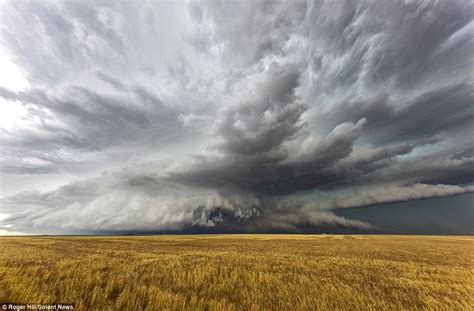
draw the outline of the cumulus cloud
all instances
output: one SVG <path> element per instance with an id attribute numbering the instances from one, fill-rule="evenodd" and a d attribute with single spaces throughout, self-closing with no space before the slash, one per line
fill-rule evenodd
<path id="1" fill-rule="evenodd" d="M 73 230 L 156 231 L 214 227 L 230 231 L 297 230 L 322 226 L 375 229 L 371 224 L 335 215 L 336 209 L 460 194 L 473 191 L 473 98 L 473 3 L 464 0 L 423 2 L 403 1 L 277 1 L 227 2 L 218 0 L 164 3 L 153 1 L 129 2 L 57 1 L 2 1 L 1 44 L 30 85 L 18 91 L 0 85 L 2 104 L 19 106 L 23 112 L 14 127 L 0 126 L 2 193 L 0 212 L 9 215 L 1 223 L 11 230 Z"/>

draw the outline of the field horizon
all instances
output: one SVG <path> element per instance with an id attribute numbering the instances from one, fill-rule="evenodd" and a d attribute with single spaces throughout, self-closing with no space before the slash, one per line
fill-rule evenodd
<path id="1" fill-rule="evenodd" d="M 132 234 L 125 234 L 27 234 L 5 235 L 0 235 L 0 239 L 5 238 L 13 238 L 28 237 L 32 238 L 51 237 L 51 238 L 60 237 L 107 237 L 182 237 L 186 236 L 193 237 L 210 237 L 214 236 L 239 237 L 271 236 L 277 237 L 282 236 L 304 237 L 309 236 L 321 237 L 328 236 L 366 236 L 368 237 L 373 236 L 396 237 L 454 237 L 459 237 L 472 238 L 474 242 L 474 234 L 422 234 L 400 233 L 393 234 L 377 233 L 352 233 L 348 234 L 342 233 L 190 233 L 168 233 Z"/>
<path id="2" fill-rule="evenodd" d="M 198 235 L 46 236 L 0 237 L 0 302 L 21 303 L 74 303 L 77 310 L 103 309 L 191 310 L 282 310 L 292 308 L 297 310 L 324 309 L 338 310 L 347 309 L 359 310 L 376 309 L 392 310 L 407 309 L 470 310 L 474 304 L 474 236 L 398 235 L 267 234 L 202 234 Z"/>

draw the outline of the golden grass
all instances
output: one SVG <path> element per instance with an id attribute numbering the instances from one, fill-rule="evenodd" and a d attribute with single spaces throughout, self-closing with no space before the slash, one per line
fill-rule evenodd
<path id="1" fill-rule="evenodd" d="M 106 310 L 110 309 L 139 310 L 263 310 L 417 310 L 421 309 L 442 310 L 474 310 L 474 237 L 400 236 L 269 235 L 194 235 L 190 236 L 72 237 L 0 237 L 0 302 L 31 303 L 75 303 L 78 310 Z"/>

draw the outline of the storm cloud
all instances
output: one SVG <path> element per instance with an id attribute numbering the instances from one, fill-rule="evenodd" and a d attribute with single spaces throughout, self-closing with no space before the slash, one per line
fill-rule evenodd
<path id="1" fill-rule="evenodd" d="M 297 231 L 326 227 L 384 231 L 370 223 L 337 215 L 336 210 L 449 196 L 474 192 L 473 150 L 474 88 L 472 76 L 474 47 L 474 4 L 470 1 L 231 1 L 160 2 L 156 1 L 4 1 L 1 3 L 1 54 L 26 80 L 21 87 L 0 84 L 0 101 L 6 112 L 0 128 L 1 207 L 1 229 L 25 232 L 133 232 L 187 231 L 215 228 L 226 232 Z"/>

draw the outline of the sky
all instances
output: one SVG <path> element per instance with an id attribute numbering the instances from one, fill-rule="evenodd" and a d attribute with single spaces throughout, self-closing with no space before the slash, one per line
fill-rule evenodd
<path id="1" fill-rule="evenodd" d="M 371 232 L 472 234 L 474 178 L 474 84 L 474 2 L 466 0 L 440 1 L 404 0 L 354 1 L 145 1 L 1 0 L 0 11 L 0 234 L 51 234 L 153 232 Z"/>

